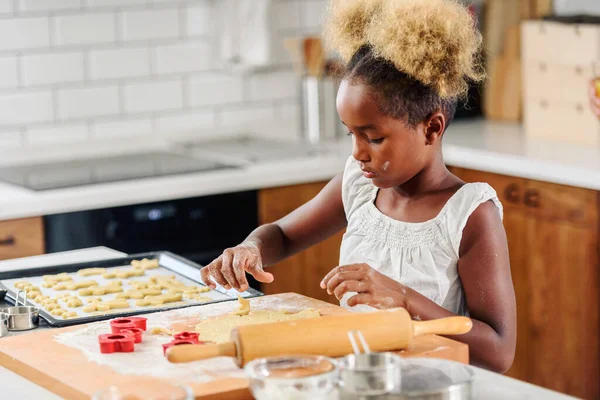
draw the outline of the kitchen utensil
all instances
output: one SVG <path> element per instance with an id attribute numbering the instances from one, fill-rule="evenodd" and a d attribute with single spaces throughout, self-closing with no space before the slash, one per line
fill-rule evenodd
<path id="1" fill-rule="evenodd" d="M 250 361 L 257 358 L 287 354 L 319 354 L 331 357 L 338 357 L 352 353 L 352 348 L 347 339 L 347 332 L 360 326 L 366 340 L 373 351 L 385 351 L 405 349 L 416 336 L 427 334 L 456 335 L 469 332 L 473 322 L 467 317 L 452 317 L 428 321 L 413 321 L 409 313 L 403 308 L 396 308 L 382 311 L 327 316 L 293 321 L 240 326 L 233 329 L 231 333 L 231 341 L 219 344 L 193 345 L 183 345 L 171 348 L 167 353 L 167 358 L 174 363 L 181 363 L 221 356 L 235 357 L 238 366 L 243 366 Z"/>
<path id="2" fill-rule="evenodd" d="M 15 300 L 15 306 L 12 307 L 0 308 L 0 312 L 8 314 L 8 329 L 12 331 L 20 331 L 33 329 L 39 327 L 39 308 L 26 305 L 27 301 L 27 294 L 25 290 L 18 290 Z M 19 302 L 22 296 L 22 305 L 19 307 Z"/>
<path id="3" fill-rule="evenodd" d="M 335 80 L 330 77 L 318 77 L 309 75 L 302 79 L 301 101 L 302 111 L 301 129 L 305 140 L 312 144 L 317 144 L 324 141 L 334 139 L 340 136 L 343 130 L 343 126 L 339 119 L 336 106 L 336 99 L 338 86 Z"/>
<path id="4" fill-rule="evenodd" d="M 474 378 L 474 374 L 471 368 L 464 364 L 448 360 L 429 358 L 404 358 L 399 365 L 398 376 L 401 376 L 401 383 L 392 392 L 381 395 L 359 395 L 346 391 L 344 387 L 340 391 L 339 400 L 437 400 L 472 400 L 472 386 Z M 340 370 L 343 371 L 344 365 L 340 362 Z"/>
<path id="5" fill-rule="evenodd" d="M 9 316 L 8 314 L 4 312 L 0 312 L 0 337 L 6 336 L 8 333 L 8 322 Z"/>
<path id="6" fill-rule="evenodd" d="M 392 353 L 387 352 L 381 353 L 371 353 L 369 348 L 361 332 L 349 331 L 348 336 L 354 350 L 354 354 L 348 355 L 339 361 L 341 390 L 358 395 L 381 395 L 390 392 L 400 386 L 400 366 L 402 359 L 398 356 Z M 358 336 L 365 353 L 361 353 L 354 338 L 354 332 Z"/>
<path id="7" fill-rule="evenodd" d="M 130 380 L 129 383 L 109 386 L 100 390 L 93 395 L 92 400 L 194 400 L 194 394 L 190 387 L 183 385 L 167 383 L 163 381 L 144 382 L 144 384 L 141 384 L 135 380 Z"/>
<path id="8" fill-rule="evenodd" d="M 334 391 L 337 387 L 338 373 L 335 361 L 329 358 L 321 356 L 283 356 L 281 357 L 270 357 L 256 359 L 247 364 L 244 370 L 250 379 L 250 388 L 254 397 L 258 400 L 286 399 L 309 400 L 320 400 L 331 399 Z"/>
<path id="9" fill-rule="evenodd" d="M 104 354 L 109 354 L 117 352 L 128 353 L 135 351 L 135 337 L 134 333 L 129 333 L 124 331 L 117 334 L 109 333 L 111 334 L 102 334 L 98 336 L 98 340 L 99 344 L 100 352 Z"/>

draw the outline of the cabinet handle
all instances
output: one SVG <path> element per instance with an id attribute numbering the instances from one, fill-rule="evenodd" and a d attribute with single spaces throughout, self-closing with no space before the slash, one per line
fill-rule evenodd
<path id="1" fill-rule="evenodd" d="M 507 185 L 504 190 L 504 196 L 508 202 L 514 203 L 518 203 L 520 200 L 520 193 L 519 187 L 516 183 L 512 183 L 512 184 Z"/>
<path id="2" fill-rule="evenodd" d="M 1 238 L 0 242 L 0 246 L 13 246 L 15 243 L 16 242 L 14 236 L 11 235 L 2 240 Z"/>
<path id="3" fill-rule="evenodd" d="M 538 191 L 533 189 L 529 189 L 525 191 L 524 200 L 524 204 L 529 207 L 534 208 L 539 208 L 540 206 L 540 196 Z"/>

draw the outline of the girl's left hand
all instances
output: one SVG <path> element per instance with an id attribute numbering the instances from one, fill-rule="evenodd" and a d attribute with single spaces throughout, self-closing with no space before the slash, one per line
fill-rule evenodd
<path id="1" fill-rule="evenodd" d="M 339 301 L 346 292 L 357 292 L 357 294 L 348 299 L 347 304 L 351 307 L 360 304 L 368 305 L 375 308 L 382 309 L 400 307 L 406 307 L 408 290 L 405 286 L 398 282 L 377 271 L 368 265 L 369 264 L 353 264 L 336 267 L 325 276 L 320 285 L 322 289 L 327 289 L 328 294 L 334 294 Z"/>

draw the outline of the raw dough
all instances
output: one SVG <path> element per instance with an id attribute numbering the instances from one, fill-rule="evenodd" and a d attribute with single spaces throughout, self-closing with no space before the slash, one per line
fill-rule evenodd
<path id="1" fill-rule="evenodd" d="M 87 269 L 82 269 L 77 271 L 78 276 L 86 276 L 99 275 L 104 273 L 106 269 L 104 268 L 85 268 Z"/>
<path id="2" fill-rule="evenodd" d="M 122 286 L 110 284 L 103 287 L 92 287 L 81 289 L 77 292 L 81 296 L 89 296 L 93 295 L 96 296 L 100 296 L 111 293 L 118 293 L 123 292 Z"/>
<path id="3" fill-rule="evenodd" d="M 248 315 L 250 311 L 250 301 L 238 295 L 238 301 L 240 306 L 238 310 L 232 312 L 233 315 L 244 316 Z"/>
<path id="4" fill-rule="evenodd" d="M 136 305 L 141 306 L 152 306 L 161 305 L 166 303 L 170 303 L 177 302 L 182 300 L 182 294 L 163 294 L 165 295 L 151 296 L 147 296 L 143 299 L 136 301 Z"/>
<path id="5" fill-rule="evenodd" d="M 129 290 L 123 293 L 119 293 L 116 297 L 126 299 L 143 299 L 147 296 L 157 296 L 162 294 L 162 291 L 158 289 L 142 289 L 138 290 Z"/>
<path id="6" fill-rule="evenodd" d="M 50 314 L 54 316 L 61 316 L 65 313 L 67 312 L 67 311 L 59 307 L 60 308 L 55 308 L 50 311 Z"/>
<path id="7" fill-rule="evenodd" d="M 100 297 L 90 297 L 87 299 L 87 303 L 92 303 L 101 302 L 102 300 L 102 298 Z"/>
<path id="8" fill-rule="evenodd" d="M 24 289 L 26 287 L 31 286 L 31 283 L 30 283 L 26 281 L 19 281 L 14 284 L 15 288 L 20 289 Z"/>
<path id="9" fill-rule="evenodd" d="M 57 282 L 61 282 L 72 281 L 73 278 L 67 273 L 58 273 L 60 274 L 52 275 L 44 275 L 42 279 L 46 282 L 52 282 L 56 283 Z"/>
<path id="10" fill-rule="evenodd" d="M 153 327 L 150 332 L 151 332 L 152 335 L 165 335 L 170 336 L 172 335 L 172 331 L 168 329 L 161 327 Z"/>
<path id="11" fill-rule="evenodd" d="M 77 313 L 73 311 L 69 311 L 71 312 L 66 312 L 62 314 L 62 318 L 65 319 L 67 319 L 77 317 Z"/>
<path id="12" fill-rule="evenodd" d="M 108 272 L 106 272 L 101 276 L 106 279 L 111 279 L 116 278 L 116 272 L 112 271 Z"/>
<path id="13" fill-rule="evenodd" d="M 99 284 L 95 281 L 91 280 L 89 281 L 84 281 L 72 283 L 63 283 L 65 282 L 57 283 L 53 288 L 53 289 L 58 291 L 65 290 L 76 290 L 93 286 L 97 286 Z"/>
<path id="14" fill-rule="evenodd" d="M 159 268 L 159 261 L 156 259 L 150 260 L 146 258 L 145 258 L 140 261 L 141 260 L 135 260 L 131 261 L 132 268 L 146 270 L 151 269 L 155 269 Z"/>
<path id="15" fill-rule="evenodd" d="M 129 302 L 124 299 L 116 299 L 114 300 L 110 300 L 106 302 L 96 302 L 88 305 L 83 308 L 84 312 L 88 313 L 96 311 L 107 311 L 113 309 L 118 309 L 129 308 Z"/>
<path id="16" fill-rule="evenodd" d="M 83 303 L 82 302 L 79 298 L 72 298 L 67 301 L 67 306 L 73 308 L 82 306 Z"/>
<path id="17" fill-rule="evenodd" d="M 195 331 L 199 333 L 200 340 L 221 343 L 226 342 L 230 340 L 230 333 L 232 329 L 238 326 L 266 323 L 297 320 L 320 317 L 319 311 L 312 309 L 307 309 L 296 313 L 283 312 L 283 311 L 266 310 L 252 311 L 247 315 L 241 316 L 232 314 L 205 320 L 200 323 L 196 326 Z M 240 304 L 242 309 L 244 304 Z"/>
<path id="18" fill-rule="evenodd" d="M 145 270 L 142 270 L 130 269 L 128 270 L 122 270 L 116 271 L 116 277 L 118 278 L 127 279 L 134 276 L 142 276 L 145 274 Z"/>
<path id="19" fill-rule="evenodd" d="M 186 297 L 191 300 L 193 300 L 197 302 L 205 302 L 212 301 L 213 299 L 207 296 L 202 295 L 198 294 L 188 294 Z"/>

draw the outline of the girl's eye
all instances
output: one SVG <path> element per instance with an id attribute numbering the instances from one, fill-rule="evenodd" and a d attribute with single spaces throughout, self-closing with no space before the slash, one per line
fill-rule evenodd
<path id="1" fill-rule="evenodd" d="M 348 131 L 347 134 L 347 136 L 351 136 L 353 133 L 350 131 Z"/>
<path id="2" fill-rule="evenodd" d="M 377 139 L 368 139 L 369 143 L 374 144 L 379 144 L 383 142 L 384 138 L 379 138 Z"/>

